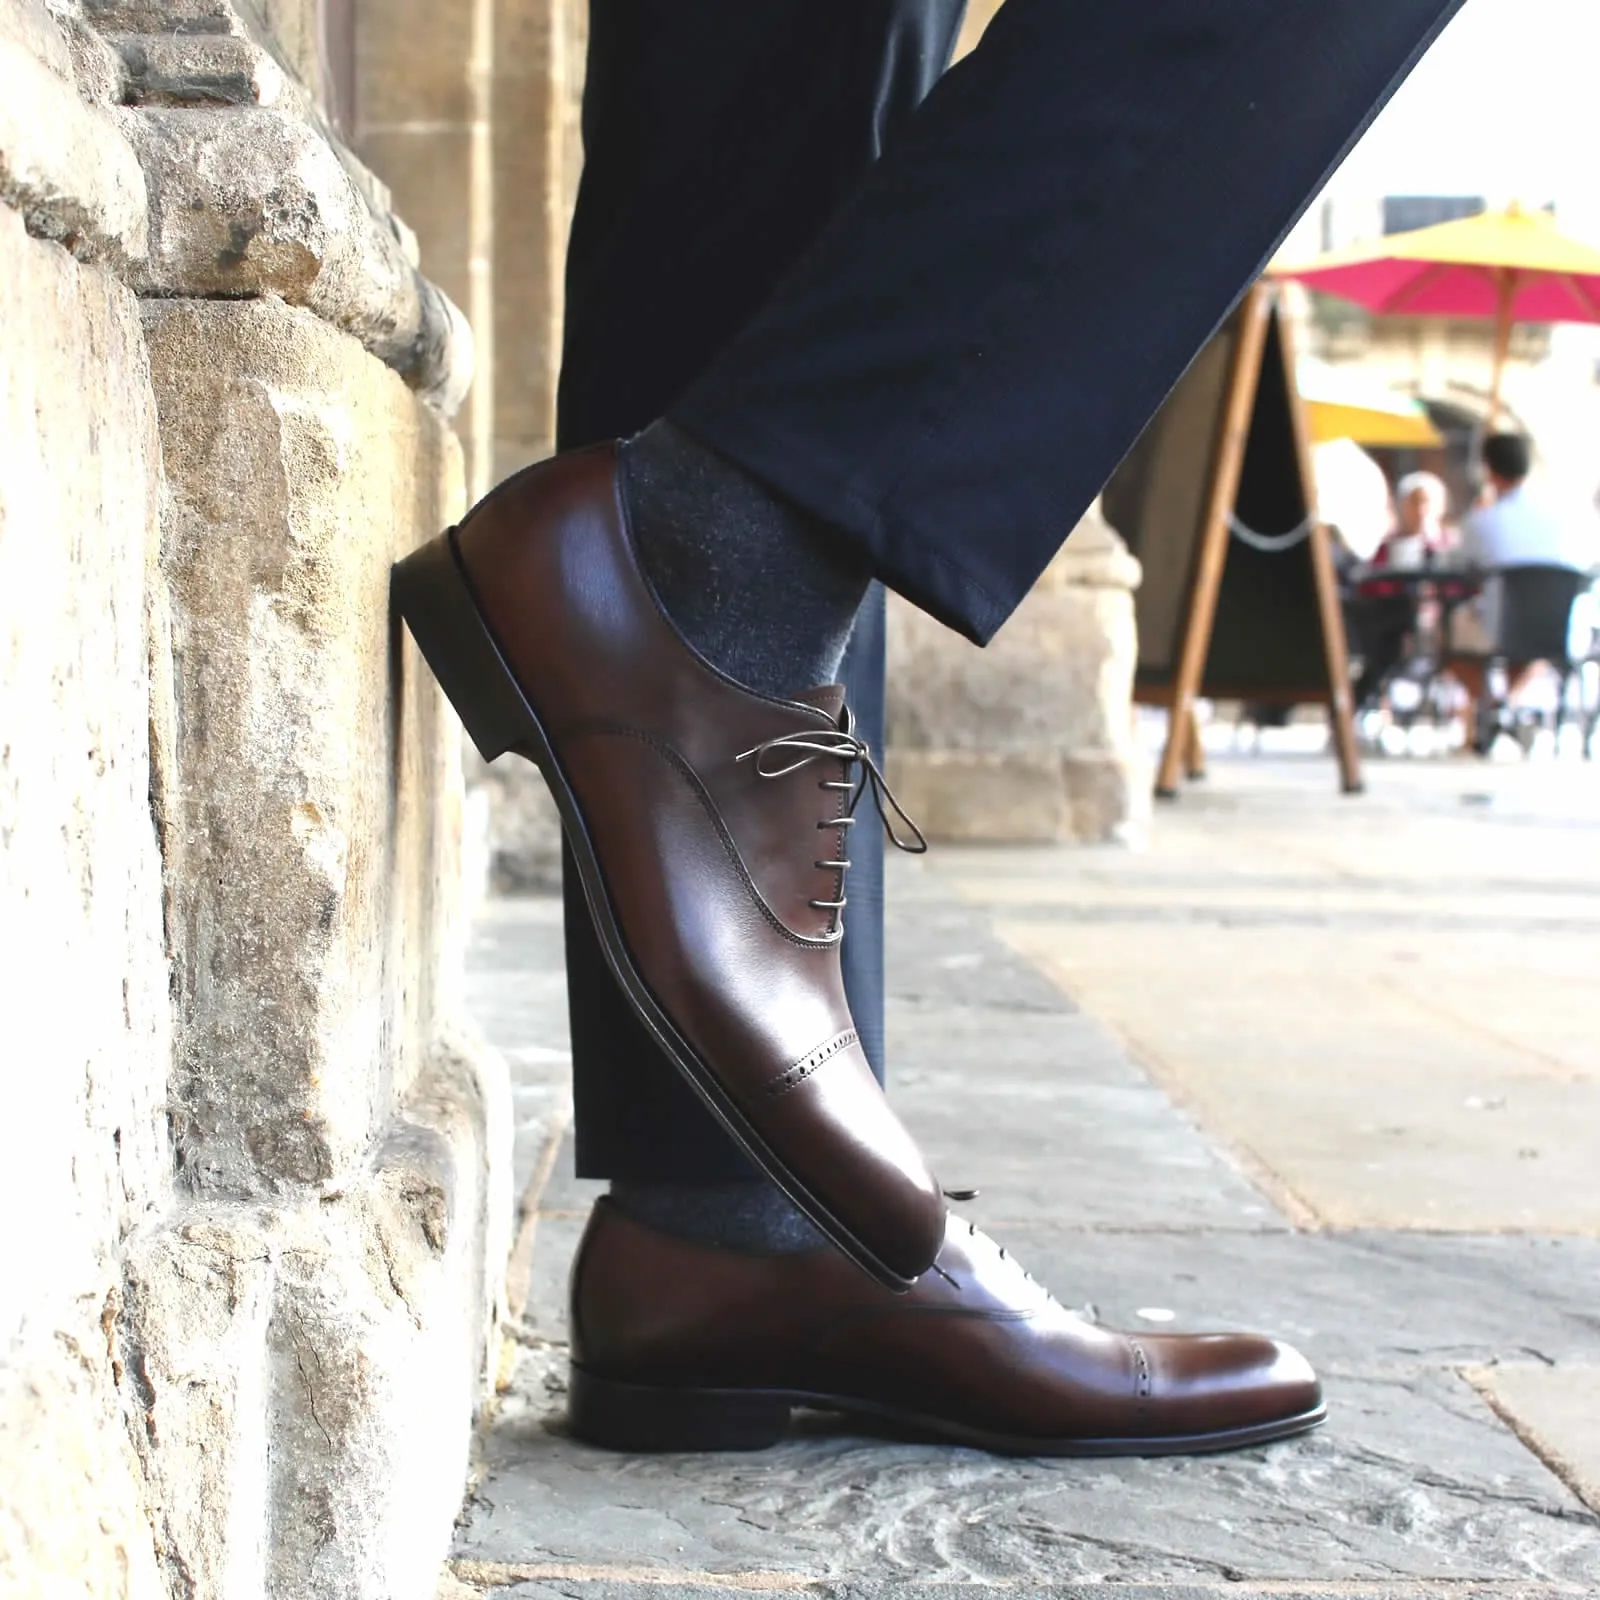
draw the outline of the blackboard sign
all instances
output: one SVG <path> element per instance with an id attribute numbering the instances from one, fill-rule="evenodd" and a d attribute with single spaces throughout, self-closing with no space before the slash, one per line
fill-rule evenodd
<path id="1" fill-rule="evenodd" d="M 1360 789 L 1349 696 L 1347 653 L 1327 532 L 1315 519 L 1308 430 L 1295 378 L 1290 335 L 1273 289 L 1259 284 L 1202 351 L 1103 491 L 1104 514 L 1144 565 L 1144 581 L 1135 598 L 1140 643 L 1135 698 L 1171 707 L 1172 717 L 1157 790 L 1173 794 L 1180 765 L 1196 775 L 1202 767 L 1192 705 L 1199 696 L 1278 704 L 1323 703 L 1330 708 L 1344 789 Z"/>

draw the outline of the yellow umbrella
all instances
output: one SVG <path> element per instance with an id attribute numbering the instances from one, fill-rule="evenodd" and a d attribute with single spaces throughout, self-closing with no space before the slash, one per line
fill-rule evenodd
<path id="1" fill-rule="evenodd" d="M 1361 446 L 1438 448 L 1444 440 L 1419 402 L 1395 395 L 1359 375 L 1306 364 L 1298 372 L 1298 386 L 1306 403 L 1313 444 L 1348 438 Z"/>
<path id="2" fill-rule="evenodd" d="M 1378 314 L 1451 317 L 1494 321 L 1495 338 L 1489 421 L 1496 418 L 1511 329 L 1515 322 L 1600 322 L 1600 250 L 1560 233 L 1551 215 L 1513 207 L 1396 235 L 1321 257 L 1302 266 L 1273 266 L 1272 273 L 1355 302 Z"/>

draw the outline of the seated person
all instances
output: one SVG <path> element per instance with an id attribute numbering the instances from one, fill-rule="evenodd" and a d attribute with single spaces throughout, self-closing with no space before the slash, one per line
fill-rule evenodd
<path id="1" fill-rule="evenodd" d="M 1404 658 L 1416 626 L 1417 592 L 1375 574 L 1358 583 L 1352 617 L 1354 643 L 1363 663 L 1353 691 L 1358 711 L 1375 708 L 1386 681 Z M 1409 571 L 1421 568 L 1448 546 L 1443 522 L 1448 500 L 1443 481 L 1430 472 L 1414 472 L 1401 479 L 1396 489 L 1397 521 L 1368 565 L 1375 570 Z"/>
<path id="2" fill-rule="evenodd" d="M 1445 520 L 1448 510 L 1448 494 L 1444 483 L 1434 472 L 1416 471 L 1402 477 L 1396 487 L 1397 522 L 1373 558 L 1372 566 L 1401 571 L 1419 570 L 1451 546 Z"/>
<path id="3" fill-rule="evenodd" d="M 1461 553 L 1464 565 L 1490 573 L 1516 566 L 1551 565 L 1589 572 L 1600 560 L 1600 541 L 1591 522 L 1557 513 L 1525 488 L 1531 465 L 1530 441 L 1518 434 L 1496 433 L 1486 439 L 1481 450 L 1489 500 L 1469 514 L 1464 526 Z M 1451 617 L 1448 668 L 1475 703 L 1485 692 L 1485 662 L 1481 658 L 1494 654 L 1498 646 L 1500 582 L 1491 575 L 1476 598 L 1457 607 Z M 1535 663 L 1513 662 L 1508 663 L 1510 695 L 1519 693 Z"/>

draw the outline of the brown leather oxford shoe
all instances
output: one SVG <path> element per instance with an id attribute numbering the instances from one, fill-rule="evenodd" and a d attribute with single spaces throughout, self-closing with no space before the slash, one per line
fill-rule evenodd
<path id="1" fill-rule="evenodd" d="M 859 1413 L 991 1451 L 1028 1455 L 1150 1455 L 1199 1452 L 1264 1443 L 1313 1429 L 1326 1418 L 1319 1383 L 1307 1362 L 1289 1346 L 1254 1334 L 1132 1335 L 1104 1330 L 1062 1307 L 983 1234 L 953 1215 L 937 1262 L 908 1295 L 887 1294 L 826 1248 L 783 1255 L 742 1254 L 682 1240 L 643 1226 L 602 1199 L 593 1212 L 572 1270 L 569 1424 L 577 1438 L 629 1451 L 761 1449 L 782 1437 L 794 1406 Z"/>
<path id="2" fill-rule="evenodd" d="M 633 551 L 614 446 L 565 454 L 515 475 L 481 502 L 461 524 L 396 566 L 394 602 L 485 760 L 513 751 L 540 766 L 559 808 L 600 940 L 619 982 L 668 1055 L 735 1139 L 827 1237 L 885 1285 L 904 1290 L 933 1262 L 944 1233 L 944 1202 L 933 1176 L 872 1075 L 852 1024 L 838 966 L 846 840 L 863 784 L 884 809 L 886 790 L 833 685 L 784 701 L 749 692 L 713 668 L 685 642 L 658 606 Z"/>

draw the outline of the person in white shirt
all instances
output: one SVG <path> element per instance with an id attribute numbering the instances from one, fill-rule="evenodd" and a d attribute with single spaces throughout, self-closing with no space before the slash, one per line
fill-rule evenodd
<path id="1" fill-rule="evenodd" d="M 1493 568 L 1534 564 L 1563 566 L 1584 572 L 1600 562 L 1600 536 L 1594 519 L 1559 514 L 1525 486 L 1531 465 L 1529 440 L 1517 434 L 1500 433 L 1489 436 L 1482 446 L 1482 460 L 1494 497 L 1492 503 L 1472 511 L 1465 524 L 1462 555 L 1471 566 Z"/>
<path id="2" fill-rule="evenodd" d="M 1485 571 L 1532 565 L 1553 565 L 1586 572 L 1600 566 L 1600 525 L 1593 519 L 1560 514 L 1525 487 L 1532 460 L 1529 441 L 1519 434 L 1495 433 L 1484 441 L 1481 457 L 1493 499 L 1470 513 L 1464 523 L 1460 554 L 1464 566 Z M 1451 617 L 1448 668 L 1475 703 L 1485 691 L 1485 663 L 1479 658 L 1492 654 L 1498 646 L 1501 584 L 1491 576 L 1476 599 L 1457 608 Z M 1518 693 L 1535 663 L 1508 662 L 1511 695 Z"/>

